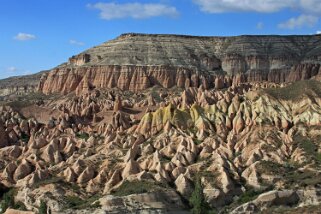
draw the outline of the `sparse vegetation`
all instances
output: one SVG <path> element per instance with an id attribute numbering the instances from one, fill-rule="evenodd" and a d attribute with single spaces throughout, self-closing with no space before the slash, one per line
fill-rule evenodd
<path id="1" fill-rule="evenodd" d="M 3 214 L 8 208 L 13 208 L 15 204 L 14 201 L 14 190 L 12 189 L 8 191 L 9 192 L 4 193 L 0 206 L 1 209 L 0 209 Z"/>
<path id="2" fill-rule="evenodd" d="M 48 207 L 46 203 L 47 202 L 41 201 L 40 206 L 38 210 L 38 213 L 41 214 L 47 214 Z"/>
<path id="3" fill-rule="evenodd" d="M 46 179 L 42 180 L 41 180 L 34 184 L 33 187 L 33 188 L 37 188 L 41 186 L 47 185 L 48 184 L 52 184 L 59 183 L 63 182 L 63 179 L 58 177 L 53 176 Z"/>
<path id="4" fill-rule="evenodd" d="M 321 142 L 319 140 L 321 139 L 312 139 L 307 136 L 296 135 L 294 138 L 294 141 L 298 144 L 298 148 L 299 147 L 304 150 L 304 151 L 307 155 L 307 159 L 313 160 L 318 163 L 316 164 L 321 164 L 321 153 L 318 152 L 318 150 L 317 143 Z"/>
<path id="5" fill-rule="evenodd" d="M 199 145 L 203 142 L 201 140 L 197 139 L 193 139 L 193 142 L 197 145 Z"/>
<path id="6" fill-rule="evenodd" d="M 281 178 L 285 182 L 286 188 L 292 188 L 295 186 L 300 186 L 304 187 L 309 186 L 321 185 L 321 175 L 319 172 L 311 171 L 307 170 L 301 171 L 298 170 L 298 166 L 293 164 L 287 164 L 283 165 L 269 161 L 261 161 L 260 165 L 258 166 L 258 170 L 260 174 L 262 173 L 272 175 L 276 175 Z"/>
<path id="7" fill-rule="evenodd" d="M 191 212 L 194 214 L 200 214 L 213 213 L 209 205 L 206 201 L 203 191 L 203 187 L 202 185 L 200 176 L 196 176 L 194 184 L 194 190 L 189 200 L 190 205 L 192 208 Z"/>
<path id="8" fill-rule="evenodd" d="M 83 199 L 77 196 L 68 196 L 65 198 L 66 204 L 66 208 L 71 209 L 88 209 L 100 208 L 101 206 L 99 201 L 98 200 L 100 197 L 100 195 L 94 195 L 94 196 L 87 198 L 85 198 Z"/>
<path id="9" fill-rule="evenodd" d="M 163 155 L 162 157 L 161 155 L 160 162 L 165 163 L 171 162 L 171 159 L 173 158 L 165 156 Z"/>
<path id="10" fill-rule="evenodd" d="M 303 97 L 304 96 L 317 97 L 321 97 L 321 83 L 315 80 L 306 80 L 302 81 L 299 81 L 291 84 L 283 88 L 270 88 L 262 90 L 271 96 L 277 99 L 290 100 L 297 100 Z"/>
<path id="11" fill-rule="evenodd" d="M 205 178 L 207 181 L 208 182 L 213 186 L 211 187 L 217 187 L 219 185 L 217 177 L 218 177 L 218 173 L 217 172 L 205 171 L 201 171 L 200 173 L 199 171 L 199 176 Z M 208 161 L 207 160 L 207 164 L 209 164 L 212 162 Z"/>
<path id="12" fill-rule="evenodd" d="M 258 195 L 259 195 L 265 191 L 261 190 L 256 190 L 252 188 L 248 188 L 247 191 L 245 191 L 242 195 L 241 194 L 237 200 L 237 203 L 242 204 L 243 204 L 256 199 Z"/>
<path id="13" fill-rule="evenodd" d="M 8 192 L 4 193 L 2 197 L 2 201 L 0 203 L 0 213 L 4 213 L 8 208 L 11 208 L 19 210 L 26 210 L 26 209 L 25 205 L 21 202 L 15 202 L 14 198 L 17 193 L 16 189 L 10 189 Z"/>
<path id="14" fill-rule="evenodd" d="M 290 207 L 272 207 L 262 211 L 261 214 L 272 214 L 270 213 L 277 214 L 316 214 L 320 213 L 321 205 L 309 205 L 311 206 L 297 207 L 296 208 Z"/>
<path id="15" fill-rule="evenodd" d="M 76 133 L 76 137 L 80 139 L 84 139 L 86 142 L 89 138 L 89 134 L 84 132 L 82 133 Z"/>

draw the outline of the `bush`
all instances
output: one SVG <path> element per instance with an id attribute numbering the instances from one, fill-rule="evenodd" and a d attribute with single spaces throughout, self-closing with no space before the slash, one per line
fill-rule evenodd
<path id="1" fill-rule="evenodd" d="M 192 206 L 192 210 L 191 210 L 193 214 L 203 214 L 208 213 L 210 212 L 210 208 L 208 204 L 205 199 L 204 193 L 203 192 L 203 188 L 201 182 L 201 180 L 199 176 L 197 176 L 195 180 L 195 185 L 194 190 L 191 196 L 189 201 L 191 206 Z"/>
<path id="2" fill-rule="evenodd" d="M 12 188 L 11 190 L 3 194 L 3 197 L 0 205 L 1 211 L 1 213 L 3 213 L 7 210 L 6 209 L 10 208 L 14 208 L 15 204 L 14 199 L 14 191 Z"/>
<path id="3" fill-rule="evenodd" d="M 100 208 L 101 206 L 98 200 L 99 199 L 99 195 L 96 195 L 85 199 L 83 199 L 77 196 L 68 196 L 65 198 L 66 204 L 66 208 L 77 209 L 94 208 Z"/>
<path id="4" fill-rule="evenodd" d="M 25 205 L 21 202 L 15 202 L 14 199 L 17 192 L 16 193 L 16 189 L 10 189 L 8 192 L 4 193 L 2 197 L 2 201 L 0 203 L 0 213 L 4 213 L 8 208 L 10 208 L 18 210 L 26 211 L 27 209 Z"/>
<path id="5" fill-rule="evenodd" d="M 89 134 L 87 133 L 77 133 L 76 136 L 77 138 L 84 139 L 86 142 L 89 138 Z"/>
<path id="6" fill-rule="evenodd" d="M 30 138 L 30 136 L 26 135 L 28 134 L 22 133 L 21 138 L 22 141 L 26 143 L 28 143 L 28 142 Z"/>
<path id="7" fill-rule="evenodd" d="M 42 201 L 41 200 L 40 206 L 38 210 L 39 214 L 47 214 L 48 207 L 47 206 L 46 202 Z"/>
<path id="8" fill-rule="evenodd" d="M 249 189 L 240 196 L 237 201 L 238 203 L 243 204 L 253 200 L 257 198 L 257 196 L 264 192 L 264 190 L 256 190 L 251 188 Z"/>

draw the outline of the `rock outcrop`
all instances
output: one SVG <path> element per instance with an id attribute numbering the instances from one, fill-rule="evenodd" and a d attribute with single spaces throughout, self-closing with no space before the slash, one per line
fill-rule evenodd
<path id="1" fill-rule="evenodd" d="M 30 75 L 16 77 L 12 77 L 0 80 L 0 98 L 4 96 L 13 95 L 22 95 L 30 93 L 37 92 L 38 90 L 38 86 L 42 75 L 48 71 L 43 71 L 38 73 Z"/>
<path id="2" fill-rule="evenodd" d="M 204 198 L 203 204 L 219 212 L 250 213 L 265 212 L 272 213 L 281 206 L 290 210 L 320 206 L 321 184 L 321 143 L 321 80 L 319 57 L 319 36 L 268 37 L 262 36 L 252 37 L 248 36 L 227 38 L 128 34 L 73 57 L 66 63 L 45 74 L 40 83 L 40 89 L 47 94 L 58 92 L 69 95 L 52 94 L 48 96 L 38 93 L 18 97 L 10 96 L 10 101 L 2 100 L 0 108 L 0 189 L 5 192 L 14 187 L 14 201 L 27 209 L 36 211 L 42 202 L 46 203 L 53 213 L 106 213 L 131 212 L 184 213 L 188 200 L 192 198 Z"/>
<path id="3" fill-rule="evenodd" d="M 242 82 L 258 82 L 267 81 L 279 83 L 308 79 L 321 73 L 320 61 L 321 55 L 321 39 L 320 35 L 308 36 L 249 36 L 227 37 L 201 37 L 170 35 L 125 34 L 115 39 L 97 46 L 71 58 L 68 62 L 43 75 L 39 85 L 39 90 L 46 94 L 59 92 L 65 94 L 75 91 L 80 93 L 90 88 L 117 88 L 136 92 L 157 85 L 167 88 L 175 86 L 183 88 L 189 87 L 222 88 Z M 229 78 L 221 77 L 226 74 Z"/>

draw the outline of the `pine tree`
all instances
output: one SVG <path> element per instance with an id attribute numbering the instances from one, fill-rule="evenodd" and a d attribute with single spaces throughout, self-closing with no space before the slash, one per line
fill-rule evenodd
<path id="1" fill-rule="evenodd" d="M 3 213 L 9 208 L 13 208 L 15 204 L 14 199 L 14 195 L 12 190 L 10 190 L 10 191 L 4 194 L 3 197 L 2 201 L 0 205 L 1 209 L 2 214 Z"/>
<path id="2" fill-rule="evenodd" d="M 40 206 L 38 210 L 39 214 L 47 214 L 47 210 L 48 208 L 46 202 L 42 201 L 41 200 Z"/>
<path id="3" fill-rule="evenodd" d="M 192 213 L 195 214 L 206 214 L 209 209 L 209 207 L 205 199 L 205 197 L 203 193 L 203 188 L 201 182 L 201 180 L 199 176 L 197 176 L 195 180 L 195 185 L 194 190 L 190 198 L 190 204 L 193 208 L 192 209 Z"/>

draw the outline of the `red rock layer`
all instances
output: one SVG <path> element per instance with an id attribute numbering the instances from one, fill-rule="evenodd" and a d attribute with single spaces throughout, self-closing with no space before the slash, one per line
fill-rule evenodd
<path id="1" fill-rule="evenodd" d="M 239 73 L 232 76 L 220 76 L 181 67 L 161 66 L 136 66 L 132 65 L 118 66 L 101 66 L 79 67 L 67 67 L 54 69 L 50 72 L 43 75 L 39 84 L 38 90 L 46 94 L 57 93 L 67 94 L 71 92 L 75 92 L 80 93 L 95 88 L 118 88 L 122 90 L 127 90 L 135 92 L 146 89 L 155 85 L 161 86 L 165 88 L 170 88 L 176 86 L 181 88 L 190 87 L 198 87 L 202 86 L 206 89 L 214 87 L 218 89 L 227 87 L 233 84 L 238 84 L 244 82 L 259 82 L 266 81 L 279 83 L 296 81 L 300 80 L 309 79 L 317 75 L 321 75 L 321 66 L 318 64 L 300 64 L 291 68 L 264 70 L 253 69 L 243 73 Z"/>

